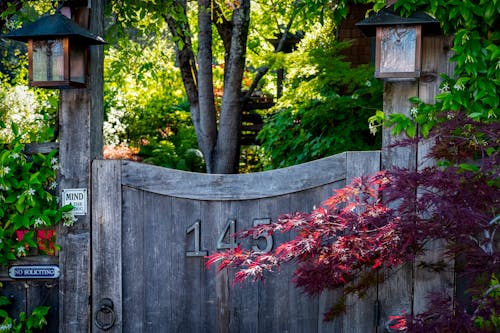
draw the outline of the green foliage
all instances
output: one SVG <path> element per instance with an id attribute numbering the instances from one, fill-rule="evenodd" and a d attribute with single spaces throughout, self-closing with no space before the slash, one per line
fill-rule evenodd
<path id="1" fill-rule="evenodd" d="M 496 274 L 492 274 L 488 290 L 484 293 L 483 298 L 480 302 L 477 312 L 478 312 L 478 316 L 476 317 L 475 322 L 476 326 L 485 331 L 490 332 L 496 332 L 500 331 L 500 313 L 497 313 L 495 309 L 499 309 L 500 305 L 500 282 L 498 277 Z M 483 310 L 484 307 L 486 311 Z M 492 304 L 485 304 L 490 303 Z"/>
<path id="2" fill-rule="evenodd" d="M 106 121 L 104 125 L 104 132 L 106 143 L 111 145 L 126 144 L 140 148 L 139 154 L 146 162 L 162 166 L 192 171 L 201 171 L 199 155 L 196 150 L 197 146 L 196 138 L 189 111 L 189 106 L 185 100 L 185 95 L 178 71 L 173 65 L 173 48 L 171 42 L 157 40 L 153 43 L 146 38 L 139 38 L 135 40 L 121 39 L 112 47 L 108 49 L 105 61 L 105 101 Z"/>
<path id="3" fill-rule="evenodd" d="M 139 155 L 144 158 L 145 162 L 176 169 L 201 172 L 205 170 L 201 152 L 195 148 L 197 144 L 195 132 L 192 123 L 187 102 L 172 106 L 166 104 L 158 95 L 159 99 L 152 100 L 141 112 L 135 114 L 135 120 L 129 122 L 136 126 L 128 126 L 129 137 L 139 143 L 140 150 Z M 137 132 L 131 132 L 135 129 Z"/>
<path id="4" fill-rule="evenodd" d="M 28 157 L 23 153 L 24 145 L 21 141 L 22 137 L 17 126 L 13 123 L 11 127 L 14 137 L 13 142 L 5 143 L 0 146 L 0 266 L 5 266 L 8 262 L 28 254 L 30 250 L 38 247 L 35 235 L 36 230 L 54 226 L 63 218 L 63 214 L 71 210 L 71 206 L 58 207 L 56 196 L 53 192 L 57 186 L 56 179 L 56 171 L 59 167 L 56 155 L 57 151 L 53 151 L 46 155 L 39 154 Z M 24 232 L 21 240 L 19 231 Z"/>
<path id="5" fill-rule="evenodd" d="M 309 41 L 310 45 L 286 57 L 286 63 L 288 70 L 288 81 L 284 96 L 278 102 L 274 109 L 275 113 L 266 123 L 259 136 L 271 167 L 285 167 L 349 150 L 366 150 L 380 147 L 380 138 L 371 135 L 367 126 L 367 119 L 374 111 L 382 106 L 382 88 L 381 83 L 373 79 L 373 70 L 367 66 L 353 68 L 338 54 L 349 45 L 333 41 L 329 38 L 319 37 L 326 32 L 320 30 L 319 35 Z"/>
<path id="6" fill-rule="evenodd" d="M 463 111 L 472 119 L 488 122 L 496 121 L 500 115 L 499 103 L 500 99 L 500 33 L 497 26 L 500 19 L 500 0 L 462 1 L 400 0 L 395 6 L 406 16 L 418 9 L 426 11 L 435 16 L 441 23 L 443 31 L 448 35 L 453 35 L 452 50 L 454 54 L 451 59 L 456 65 L 452 76 L 443 75 L 439 93 L 436 97 L 436 104 L 427 104 L 416 98 L 411 99 L 413 106 L 410 118 L 399 115 L 387 120 L 378 116 L 371 119 L 373 127 L 384 121 L 390 126 L 395 125 L 397 133 L 404 129 L 411 138 L 416 134 L 415 125 L 419 128 L 423 135 L 427 136 L 432 127 L 440 120 L 435 116 L 442 112 L 449 112 L 449 117 L 453 117 L 452 112 Z"/>

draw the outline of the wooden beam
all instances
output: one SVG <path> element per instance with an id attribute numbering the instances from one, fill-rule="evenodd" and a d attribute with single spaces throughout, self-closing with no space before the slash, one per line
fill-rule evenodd
<path id="1" fill-rule="evenodd" d="M 89 302 L 91 291 L 90 279 L 91 275 L 90 253 L 91 243 L 91 213 L 90 199 L 92 195 L 90 181 L 91 163 L 93 159 L 102 157 L 103 95 L 103 46 L 91 46 L 89 54 L 89 72 L 90 78 L 88 88 L 62 90 L 60 96 L 59 123 L 60 127 L 59 148 L 60 163 L 61 167 L 59 180 L 60 190 L 72 188 L 82 188 L 87 189 L 88 199 L 87 205 L 89 214 L 78 217 L 78 221 L 71 227 L 60 226 L 58 232 L 58 241 L 61 246 L 61 250 L 59 254 L 59 264 L 61 269 L 59 318 L 60 318 L 59 332 L 86 333 L 90 331 L 93 322 Z M 92 0 L 89 30 L 95 34 L 102 36 L 104 28 L 104 1 Z"/>

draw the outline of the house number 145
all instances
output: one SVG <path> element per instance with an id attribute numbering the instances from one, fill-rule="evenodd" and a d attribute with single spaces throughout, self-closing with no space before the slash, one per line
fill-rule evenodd
<path id="1" fill-rule="evenodd" d="M 238 244 L 237 243 L 234 236 L 236 232 L 236 220 L 232 219 L 229 219 L 217 240 L 217 250 L 230 249 L 236 248 Z M 208 251 L 202 250 L 200 249 L 201 245 L 201 221 L 199 220 L 187 228 L 186 235 L 193 233 L 194 235 L 194 250 L 185 252 L 187 257 L 203 257 L 208 255 Z M 266 253 L 271 251 L 273 247 L 273 239 L 271 235 L 266 235 L 256 235 L 252 237 L 256 241 L 260 239 L 264 240 L 266 246 L 260 247 L 257 243 L 252 246 L 252 250 L 257 252 Z M 264 218 L 262 219 L 253 219 L 253 225 L 254 227 L 259 225 L 272 223 L 270 218 Z"/>

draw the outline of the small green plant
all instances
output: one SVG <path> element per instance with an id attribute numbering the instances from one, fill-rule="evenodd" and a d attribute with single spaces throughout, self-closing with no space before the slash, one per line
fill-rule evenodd
<path id="1" fill-rule="evenodd" d="M 32 313 L 28 316 L 25 312 L 21 312 L 18 319 L 15 319 L 9 316 L 7 312 L 3 308 L 10 304 L 10 300 L 4 296 L 0 296 L 0 333 L 8 332 L 11 333 L 15 333 L 22 332 L 29 333 L 33 332 L 33 329 L 41 329 L 47 324 L 46 317 L 50 308 L 46 306 L 40 306 L 35 308 Z M 0 282 L 0 288 L 3 286 Z"/>

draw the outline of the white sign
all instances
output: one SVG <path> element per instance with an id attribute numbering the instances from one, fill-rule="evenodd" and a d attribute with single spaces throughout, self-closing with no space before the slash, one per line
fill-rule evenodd
<path id="1" fill-rule="evenodd" d="M 70 204 L 74 207 L 72 211 L 74 215 L 87 215 L 87 188 L 80 188 L 78 189 L 64 189 L 62 192 L 62 206 Z"/>
<path id="2" fill-rule="evenodd" d="M 23 265 L 25 266 L 19 265 L 21 266 L 12 266 L 9 270 L 9 277 L 13 279 L 57 279 L 60 275 L 60 271 L 58 265 Z"/>

